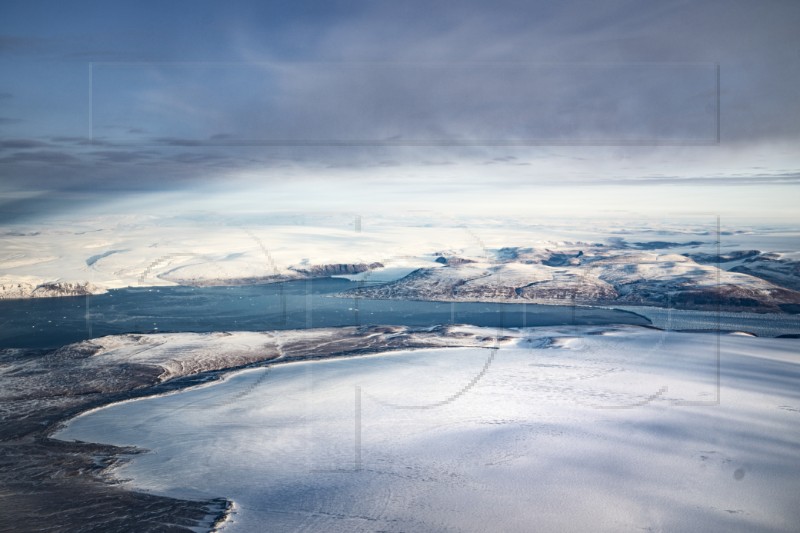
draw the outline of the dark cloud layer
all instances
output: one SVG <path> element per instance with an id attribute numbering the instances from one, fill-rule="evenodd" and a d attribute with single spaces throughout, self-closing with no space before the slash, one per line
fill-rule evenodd
<path id="1" fill-rule="evenodd" d="M 20 149 L 37 148 L 50 146 L 49 143 L 34 139 L 0 139 L 0 149 Z"/>
<path id="2" fill-rule="evenodd" d="M 28 162 L 39 163 L 49 165 L 62 165 L 72 163 L 78 163 L 79 159 L 68 153 L 50 150 L 38 150 L 36 151 L 15 152 L 0 159 L 0 164 L 5 163 L 15 163 Z"/>
<path id="3" fill-rule="evenodd" d="M 321 168 L 457 167 L 465 162 L 484 169 L 541 167 L 543 147 L 604 146 L 620 152 L 620 170 L 628 174 L 663 145 L 688 145 L 691 157 L 709 169 L 733 152 L 747 153 L 765 146 L 800 143 L 800 110 L 795 92 L 800 83 L 799 36 L 800 2 L 727 0 L 645 2 L 630 0 L 402 2 L 347 1 L 233 2 L 170 1 L 62 2 L 43 0 L 35 2 L 10 1 L 3 4 L 0 28 L 0 94 L 0 171 L 5 186 L 65 190 L 162 189 L 217 179 L 232 173 L 299 165 Z M 731 177 L 732 183 L 795 184 L 797 162 L 771 163 L 771 152 L 764 152 L 766 169 Z M 593 153 L 554 153 L 549 161 L 584 165 L 587 174 L 594 170 Z M 656 178 L 644 167 L 637 183 L 684 183 L 694 171 Z M 606 167 L 594 177 L 594 183 L 630 183 Z M 692 178 L 698 183 L 717 179 L 718 172 Z M 528 179 L 553 179 L 537 169 Z"/>
<path id="4" fill-rule="evenodd" d="M 192 138 L 171 135 L 141 140 L 123 136 L 123 140 L 178 146 L 218 146 L 323 144 L 386 145 L 480 145 L 570 143 L 609 144 L 708 143 L 717 141 L 717 68 L 711 64 L 541 64 L 511 63 L 319 64 L 259 63 L 247 65 L 182 65 L 100 66 L 95 69 L 94 123 L 123 122 L 139 130 L 159 128 L 166 133 L 181 133 L 191 124 Z M 117 89 L 119 77 L 136 90 Z"/>

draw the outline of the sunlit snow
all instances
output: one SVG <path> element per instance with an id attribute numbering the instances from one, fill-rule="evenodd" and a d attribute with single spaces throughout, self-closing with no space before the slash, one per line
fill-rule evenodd
<path id="1" fill-rule="evenodd" d="M 796 386 L 800 371 L 796 339 L 766 339 L 746 336 L 664 332 L 634 327 L 564 327 L 501 332 L 515 339 L 496 348 L 456 348 L 394 352 L 378 355 L 287 364 L 241 371 L 220 382 L 171 395 L 114 405 L 76 418 L 57 438 L 137 445 L 149 450 L 115 472 L 132 487 L 180 497 L 227 497 L 235 502 L 235 511 L 223 531 L 329 531 L 794 531 L 800 519 L 796 496 L 800 489 L 800 393 Z"/>

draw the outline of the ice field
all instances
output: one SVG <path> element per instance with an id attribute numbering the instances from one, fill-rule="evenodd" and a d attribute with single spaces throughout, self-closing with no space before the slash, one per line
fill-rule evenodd
<path id="1" fill-rule="evenodd" d="M 365 356 L 284 364 L 235 372 L 222 382 L 159 397 L 126 402 L 82 414 L 55 437 L 138 446 L 147 449 L 114 472 L 132 489 L 185 498 L 227 497 L 236 505 L 222 531 L 558 531 L 795 531 L 800 519 L 797 496 L 800 491 L 800 363 L 796 339 L 769 339 L 733 334 L 675 333 L 630 326 L 586 326 L 511 330 L 484 329 L 486 336 L 506 336 L 492 348 L 450 348 L 401 351 Z"/>

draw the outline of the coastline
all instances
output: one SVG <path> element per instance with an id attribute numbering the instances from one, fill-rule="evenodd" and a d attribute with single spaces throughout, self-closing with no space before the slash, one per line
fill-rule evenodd
<path id="1" fill-rule="evenodd" d="M 733 313 L 748 317 L 757 316 L 774 316 L 783 317 L 800 316 L 797 312 L 780 309 L 772 310 L 758 308 L 754 309 L 735 305 L 700 304 L 684 303 L 679 307 L 665 306 L 655 306 L 649 302 L 621 301 L 597 299 L 541 298 L 528 298 L 520 296 L 478 296 L 471 294 L 467 297 L 449 296 L 430 294 L 424 296 L 410 295 L 384 295 L 368 292 L 364 295 L 359 294 L 367 287 L 389 285 L 385 282 L 365 283 L 354 281 L 359 286 L 323 295 L 327 298 L 382 301 L 398 301 L 444 303 L 476 303 L 565 307 L 588 310 L 594 308 L 624 311 L 644 318 L 648 316 L 639 311 L 648 312 L 653 309 L 676 311 Z M 289 282 L 311 282 L 324 280 L 345 279 L 341 276 L 280 277 L 268 276 L 261 278 L 248 277 L 223 280 L 200 280 L 196 282 L 171 282 L 164 284 L 125 286 L 103 286 L 84 281 L 42 283 L 17 291 L 0 290 L 0 302 L 22 302 L 41 299 L 63 299 L 105 295 L 120 290 L 137 289 L 154 290 L 166 288 L 202 288 L 247 287 L 276 285 Z"/>
<path id="2" fill-rule="evenodd" d="M 778 460 L 791 472 L 791 444 L 761 440 L 774 432 L 795 434 L 796 401 L 790 377 L 796 372 L 793 341 L 723 336 L 726 356 L 716 394 L 713 385 L 717 334 L 669 334 L 639 327 L 567 327 L 514 331 L 461 327 L 438 331 L 474 344 L 477 337 L 504 338 L 491 372 L 455 406 L 429 411 L 466 381 L 464 367 L 476 372 L 487 355 L 486 349 L 404 350 L 310 363 L 275 364 L 272 370 L 250 369 L 228 375 L 223 383 L 152 400 L 129 402 L 72 421 L 59 438 L 139 446 L 150 450 L 114 472 L 118 479 L 131 478 L 128 487 L 179 498 L 209 498 L 224 494 L 239 508 L 227 528 L 255 532 L 265 523 L 277 530 L 294 531 L 302 525 L 316 531 L 353 531 L 353 524 L 368 520 L 364 529 L 432 530 L 441 522 L 439 512 L 413 508 L 414 495 L 431 487 L 432 509 L 441 509 L 435 496 L 450 487 L 460 495 L 458 511 L 450 510 L 446 523 L 471 532 L 491 512 L 482 496 L 507 488 L 506 480 L 523 490 L 538 490 L 545 501 L 553 484 L 573 492 L 583 478 L 590 480 L 589 490 L 599 498 L 651 506 L 672 523 L 682 526 L 700 519 L 708 530 L 730 529 L 783 531 L 793 515 L 789 494 L 797 479 L 792 473 L 775 477 L 784 497 L 772 500 L 771 483 L 763 475 Z M 354 476 L 339 476 L 351 463 L 353 382 L 363 385 L 367 408 L 360 423 L 369 428 L 363 466 Z M 521 522 L 542 512 L 542 506 L 518 497 L 492 519 L 509 531 L 526 531 Z M 603 507 L 584 501 L 574 503 L 570 523 L 601 517 L 599 530 L 614 531 Z M 645 488 L 655 481 L 680 488 L 688 478 L 695 489 L 678 499 L 649 499 Z M 610 457 L 625 464 L 656 465 L 655 471 L 610 470 L 593 480 L 597 461 Z M 576 447 L 593 459 L 578 468 L 586 474 L 564 473 L 558 465 L 567 465 Z M 734 495 L 725 492 L 736 472 L 747 472 L 747 480 Z M 718 435 L 744 434 L 742 439 L 721 443 L 707 436 L 710 424 Z M 551 516 L 544 529 L 555 530 L 565 519 Z M 474 493 L 469 482 L 488 483 L 488 492 Z M 631 516 L 626 525 L 648 525 L 647 517 Z M 550 481 L 537 489 L 525 480 L 542 478 Z M 310 426 L 316 436 L 310 444 L 303 443 Z M 699 505 L 704 514 L 681 519 Z M 396 495 L 387 509 L 386 494 Z M 519 477 L 498 476 L 522 471 Z M 741 510 L 732 518 L 726 509 Z"/>
<path id="3" fill-rule="evenodd" d="M 137 361 L 138 352 L 127 359 L 103 361 L 103 348 L 91 341 L 84 341 L 53 350 L 0 349 L 1 374 L 0 413 L 4 419 L 0 433 L 0 487 L 11 507 L 18 510 L 15 516 L 0 516 L 0 531 L 139 531 L 175 531 L 218 530 L 230 517 L 235 508 L 234 502 L 225 498 L 199 501 L 170 498 L 126 489 L 113 475 L 113 469 L 145 449 L 58 440 L 52 436 L 72 418 L 115 403 L 173 393 L 212 382 L 238 370 L 284 362 L 363 355 L 397 349 L 485 345 L 493 339 L 462 334 L 448 337 L 448 332 L 459 327 L 419 328 L 386 326 L 382 327 L 352 327 L 283 331 L 276 335 L 263 333 L 265 342 L 280 336 L 280 342 L 268 342 L 244 356 L 231 341 L 231 351 L 210 359 L 200 354 L 201 366 L 179 366 L 190 373 L 182 375 L 174 371 L 174 362 L 151 355 L 147 362 Z M 138 348 L 140 340 L 160 336 L 174 339 L 178 346 L 188 338 L 207 340 L 210 334 L 115 335 L 129 348 Z M 158 345 L 165 355 L 176 349 L 167 342 Z M 217 334 L 234 341 L 241 332 Z M 195 354 L 185 352 L 180 356 L 189 361 Z M 82 375 L 82 382 L 73 379 L 76 371 Z M 158 350 L 151 346 L 144 351 Z"/>

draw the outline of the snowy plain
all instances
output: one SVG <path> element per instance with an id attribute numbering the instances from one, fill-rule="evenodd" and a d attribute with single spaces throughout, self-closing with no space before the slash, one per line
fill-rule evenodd
<path id="1" fill-rule="evenodd" d="M 236 507 L 222 531 L 511 531 L 795 531 L 800 519 L 796 496 L 800 491 L 800 366 L 796 339 L 769 339 L 738 335 L 668 332 L 630 326 L 571 327 L 512 330 L 465 327 L 465 331 L 503 339 L 491 347 L 408 350 L 341 359 L 292 363 L 239 371 L 220 382 L 161 397 L 124 402 L 84 414 L 71 421 L 56 437 L 137 446 L 148 449 L 115 472 L 130 488 L 185 498 L 228 497 Z"/>
<path id="2" fill-rule="evenodd" d="M 253 283 L 305 277 L 298 271 L 314 266 L 382 264 L 364 274 L 344 275 L 350 278 L 384 282 L 398 279 L 419 268 L 439 268 L 438 255 L 466 257 L 485 267 L 496 264 L 505 247 L 532 247 L 537 250 L 570 251 L 599 244 L 624 248 L 632 243 L 666 242 L 661 254 L 712 253 L 719 251 L 753 248 L 784 255 L 794 253 L 800 246 L 800 236 L 790 229 L 755 226 L 718 227 L 716 217 L 628 218 L 601 220 L 529 220 L 494 218 L 475 220 L 461 219 L 439 214 L 414 213 L 407 217 L 363 216 L 352 213 L 251 215 L 228 215 L 206 212 L 168 217 L 145 215 L 107 215 L 12 226 L 0 234 L 0 298 L 65 295 L 41 285 L 72 284 L 64 290 L 97 293 L 114 288 L 187 284 Z M 748 276 L 722 273 L 736 283 L 747 283 Z M 692 270 L 710 270 L 690 262 Z M 645 253 L 652 263 L 659 255 Z M 647 271 L 636 274 L 647 278 Z"/>

